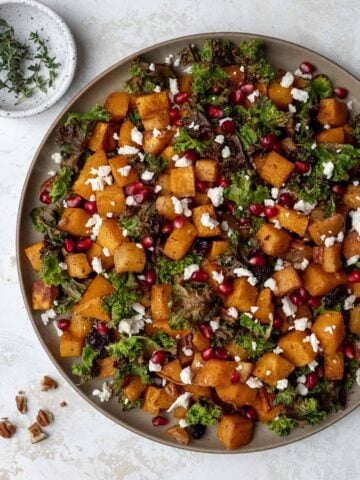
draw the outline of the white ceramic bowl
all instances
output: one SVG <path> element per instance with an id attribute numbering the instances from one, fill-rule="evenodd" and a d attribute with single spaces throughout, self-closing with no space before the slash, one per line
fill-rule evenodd
<path id="1" fill-rule="evenodd" d="M 38 90 L 30 97 L 20 101 L 15 95 L 4 89 L 0 89 L 0 117 L 15 118 L 29 117 L 40 113 L 54 105 L 65 93 L 71 84 L 75 72 L 77 55 L 75 41 L 69 29 L 63 20 L 50 8 L 35 0 L 0 0 L 0 17 L 6 20 L 8 24 L 14 28 L 16 38 L 23 42 L 29 43 L 28 39 L 31 32 L 37 31 L 48 43 L 50 56 L 56 56 L 56 61 L 61 63 L 53 86 L 45 93 Z"/>

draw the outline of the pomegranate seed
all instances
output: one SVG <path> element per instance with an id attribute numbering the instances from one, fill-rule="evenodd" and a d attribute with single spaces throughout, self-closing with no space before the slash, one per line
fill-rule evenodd
<path id="1" fill-rule="evenodd" d="M 212 347 L 209 347 L 201 352 L 201 356 L 203 360 L 207 361 L 214 358 L 214 351 Z"/>
<path id="2" fill-rule="evenodd" d="M 174 97 L 174 99 L 175 103 L 180 104 L 182 104 L 188 101 L 189 96 L 187 92 L 178 92 Z"/>
<path id="3" fill-rule="evenodd" d="M 246 229 L 250 228 L 250 223 L 249 219 L 245 218 L 242 218 L 238 219 L 238 224 L 241 230 L 242 229 Z"/>
<path id="4" fill-rule="evenodd" d="M 236 384 L 239 383 L 240 379 L 240 375 L 238 371 L 236 370 L 234 370 L 231 375 L 230 380 L 230 381 L 232 384 Z"/>
<path id="5" fill-rule="evenodd" d="M 157 276 L 156 277 L 156 272 L 154 270 L 150 270 L 146 272 L 145 277 L 145 281 L 149 283 L 150 284 L 154 284 L 156 280 Z"/>
<path id="6" fill-rule="evenodd" d="M 106 335 L 107 333 L 107 327 L 105 322 L 99 322 L 97 325 L 97 332 L 101 335 Z"/>
<path id="7" fill-rule="evenodd" d="M 159 415 L 159 416 L 154 417 L 152 418 L 152 422 L 153 426 L 162 426 L 167 425 L 169 421 L 164 417 Z"/>
<path id="8" fill-rule="evenodd" d="M 218 284 L 218 289 L 219 293 L 225 296 L 229 296 L 233 291 L 233 288 L 231 284 L 225 282 Z"/>
<path id="9" fill-rule="evenodd" d="M 197 160 L 197 154 L 195 150 L 191 149 L 187 150 L 184 153 L 185 158 L 194 162 Z"/>
<path id="10" fill-rule="evenodd" d="M 180 109 L 178 107 L 174 107 L 170 109 L 169 113 L 170 119 L 174 121 L 179 119 L 181 115 L 180 114 Z"/>
<path id="11" fill-rule="evenodd" d="M 289 295 L 290 302 L 291 301 L 294 305 L 298 306 L 302 305 L 304 303 L 299 293 L 300 292 L 294 292 Z"/>
<path id="12" fill-rule="evenodd" d="M 257 417 L 257 412 L 255 408 L 250 406 L 246 406 L 248 407 L 245 407 L 245 414 L 246 418 L 247 418 L 252 421 L 256 421 Z"/>
<path id="13" fill-rule="evenodd" d="M 143 188 L 143 184 L 139 181 L 132 184 L 126 186 L 125 189 L 127 195 L 133 195 L 139 193 Z"/>
<path id="14" fill-rule="evenodd" d="M 336 194 L 340 196 L 342 196 L 346 193 L 346 189 L 347 190 L 345 186 L 340 184 L 334 184 L 333 186 L 332 184 L 331 190 Z"/>
<path id="15" fill-rule="evenodd" d="M 340 87 L 336 87 L 334 90 L 335 95 L 339 98 L 343 99 L 347 97 L 348 93 L 348 90 L 346 88 Z"/>
<path id="16" fill-rule="evenodd" d="M 229 201 L 226 203 L 226 207 L 228 211 L 230 214 L 234 214 L 236 210 L 236 203 L 232 201 Z"/>
<path id="17" fill-rule="evenodd" d="M 52 202 L 50 195 L 48 191 L 43 191 L 40 195 L 40 201 L 45 204 L 51 204 Z"/>
<path id="18" fill-rule="evenodd" d="M 252 265 L 257 266 L 262 266 L 266 264 L 266 262 L 265 258 L 261 255 L 255 255 L 249 259 L 249 263 Z"/>
<path id="19" fill-rule="evenodd" d="M 66 200 L 67 207 L 72 208 L 76 208 L 80 207 L 82 203 L 82 199 L 81 196 L 77 195 L 73 195 Z"/>
<path id="20" fill-rule="evenodd" d="M 278 201 L 279 204 L 283 206 L 290 207 L 292 207 L 294 203 L 294 199 L 293 198 L 290 194 L 285 192 L 285 193 L 280 194 Z"/>
<path id="21" fill-rule="evenodd" d="M 200 193 L 205 193 L 207 192 L 209 187 L 208 188 L 208 183 L 204 181 L 198 180 L 196 180 L 196 190 Z"/>
<path id="22" fill-rule="evenodd" d="M 76 250 L 79 252 L 85 252 L 88 250 L 89 250 L 93 243 L 91 239 L 88 237 L 86 237 L 76 242 Z"/>
<path id="23" fill-rule="evenodd" d="M 208 274 L 205 272 L 200 270 L 193 273 L 191 277 L 191 280 L 199 282 L 206 282 L 208 279 Z"/>
<path id="24" fill-rule="evenodd" d="M 84 208 L 87 212 L 91 214 L 95 214 L 97 211 L 97 205 L 95 201 L 86 201 L 84 204 Z"/>
<path id="25" fill-rule="evenodd" d="M 179 229 L 183 227 L 185 222 L 185 218 L 182 216 L 180 215 L 176 217 L 173 222 L 173 227 Z"/>
<path id="26" fill-rule="evenodd" d="M 309 297 L 309 293 L 308 292 L 305 288 L 301 287 L 298 292 L 300 297 L 303 301 L 304 303 L 308 301 Z"/>
<path id="27" fill-rule="evenodd" d="M 309 163 L 302 161 L 295 161 L 295 168 L 297 172 L 303 174 L 307 173 L 310 169 L 310 167 Z"/>
<path id="28" fill-rule="evenodd" d="M 142 246 L 146 249 L 148 249 L 154 246 L 155 242 L 153 238 L 150 236 L 145 236 L 141 241 Z"/>
<path id="29" fill-rule="evenodd" d="M 210 106 L 207 111 L 207 114 L 209 118 L 220 118 L 224 116 L 223 111 L 220 107 L 216 106 Z"/>
<path id="30" fill-rule="evenodd" d="M 57 321 L 57 325 L 60 330 L 65 331 L 69 328 L 71 323 L 69 319 L 58 319 Z"/>
<path id="31" fill-rule="evenodd" d="M 325 374 L 325 369 L 323 365 L 321 365 L 317 367 L 316 371 L 318 378 L 324 378 Z"/>
<path id="32" fill-rule="evenodd" d="M 309 62 L 302 62 L 299 67 L 302 72 L 305 73 L 313 73 L 315 71 L 316 67 L 312 64 Z"/>
<path id="33" fill-rule="evenodd" d="M 309 306 L 315 309 L 316 308 L 320 307 L 321 303 L 321 300 L 317 297 L 310 297 L 307 302 Z"/>
<path id="34" fill-rule="evenodd" d="M 212 93 L 216 94 L 220 94 L 222 92 L 222 88 L 218 86 L 212 88 Z"/>
<path id="35" fill-rule="evenodd" d="M 172 124 L 177 127 L 179 127 L 183 126 L 183 121 L 180 119 L 178 119 L 174 121 L 173 120 Z"/>
<path id="36" fill-rule="evenodd" d="M 134 200 L 139 204 L 143 204 L 148 198 L 149 192 L 150 191 L 146 189 L 142 189 L 140 192 L 134 195 Z"/>
<path id="37" fill-rule="evenodd" d="M 171 224 L 167 223 L 165 223 L 162 227 L 162 233 L 167 235 L 170 234 L 173 230 L 173 226 Z"/>
<path id="38" fill-rule="evenodd" d="M 346 345 L 345 345 L 343 350 L 344 352 L 345 357 L 349 358 L 350 359 L 354 358 L 356 354 L 355 350 L 353 346 L 354 345 L 348 344 Z"/>
<path id="39" fill-rule="evenodd" d="M 264 213 L 267 218 L 271 218 L 276 216 L 278 213 L 278 209 L 276 207 L 272 206 L 266 206 L 264 209 Z"/>
<path id="40" fill-rule="evenodd" d="M 273 145 L 272 150 L 276 152 L 277 153 L 281 153 L 282 149 L 282 145 L 280 141 L 277 142 Z"/>
<path id="41" fill-rule="evenodd" d="M 121 388 L 125 388 L 129 385 L 131 380 L 131 376 L 129 375 L 127 375 L 124 380 L 122 384 L 121 383 Z"/>
<path id="42" fill-rule="evenodd" d="M 153 352 L 151 359 L 152 363 L 157 364 L 161 364 L 165 361 L 166 355 L 166 354 L 164 351 L 160 350 Z"/>
<path id="43" fill-rule="evenodd" d="M 236 89 L 238 90 L 235 90 L 230 93 L 230 98 L 231 102 L 237 105 L 242 103 L 242 102 L 244 98 L 243 91 L 242 93 L 241 89 Z"/>
<path id="44" fill-rule="evenodd" d="M 273 328 L 278 329 L 280 329 L 281 328 L 283 324 L 283 320 L 279 317 L 275 317 L 273 320 Z"/>
<path id="45" fill-rule="evenodd" d="M 236 129 L 236 125 L 234 121 L 232 120 L 225 120 L 221 125 L 221 129 L 223 133 L 228 134 L 232 134 L 234 133 Z"/>
<path id="46" fill-rule="evenodd" d="M 215 348 L 214 351 L 215 357 L 219 359 L 226 360 L 228 358 L 228 354 L 226 350 L 223 348 Z"/>
<path id="47" fill-rule="evenodd" d="M 256 216 L 260 216 L 263 212 L 264 211 L 264 207 L 262 205 L 258 204 L 250 204 L 249 207 L 249 211 L 250 211 L 252 215 Z"/>
<path id="48" fill-rule="evenodd" d="M 277 141 L 277 136 L 274 134 L 272 132 L 261 137 L 260 142 L 261 147 L 268 149 L 271 149 Z"/>
<path id="49" fill-rule="evenodd" d="M 306 380 L 305 385 L 309 390 L 314 388 L 318 382 L 318 377 L 317 373 L 313 372 L 312 372 L 308 374 Z"/>
<path id="50" fill-rule="evenodd" d="M 70 238 L 68 238 L 64 240 L 63 245 L 64 249 L 69 253 L 70 253 L 74 252 L 76 248 L 76 244 L 74 240 Z"/>
<path id="51" fill-rule="evenodd" d="M 353 270 L 348 276 L 348 281 L 352 283 L 356 283 L 360 282 L 360 270 Z"/>
<path id="52" fill-rule="evenodd" d="M 255 87 L 254 86 L 252 83 L 247 83 L 241 86 L 241 90 L 245 95 L 249 95 L 249 94 L 253 93 Z"/>
<path id="53" fill-rule="evenodd" d="M 230 185 L 230 181 L 224 177 L 220 177 L 217 182 L 218 186 L 220 186 L 224 188 L 228 187 Z"/>
<path id="54" fill-rule="evenodd" d="M 200 332 L 208 339 L 210 339 L 213 333 L 213 331 L 211 327 L 207 324 L 201 324 L 199 327 Z"/>

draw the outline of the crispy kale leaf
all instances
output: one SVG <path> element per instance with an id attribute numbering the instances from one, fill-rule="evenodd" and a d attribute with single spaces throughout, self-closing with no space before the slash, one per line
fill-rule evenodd
<path id="1" fill-rule="evenodd" d="M 354 120 L 353 123 L 352 128 L 353 126 L 353 130 L 352 134 L 355 140 L 357 145 L 360 146 L 360 115 L 357 115 Z"/>
<path id="2" fill-rule="evenodd" d="M 270 430 L 277 434 L 281 436 L 285 436 L 289 434 L 290 433 L 292 429 L 296 428 L 298 426 L 298 422 L 295 420 L 286 416 L 282 415 L 275 419 L 268 422 L 267 425 L 269 429 Z"/>
<path id="3" fill-rule="evenodd" d="M 326 416 L 326 411 L 322 410 L 319 402 L 317 398 L 311 397 L 304 397 L 306 398 L 299 399 L 294 402 L 289 410 L 291 416 L 298 420 L 305 421 L 311 425 L 316 424 L 323 420 Z"/>
<path id="4" fill-rule="evenodd" d="M 80 377 L 80 384 L 81 384 L 87 381 L 91 378 L 95 364 L 96 359 L 100 353 L 95 350 L 88 344 L 86 344 L 83 349 L 82 353 L 81 362 L 80 364 L 74 363 L 72 365 L 72 373 Z"/>
<path id="5" fill-rule="evenodd" d="M 179 135 L 176 139 L 176 142 L 174 146 L 174 151 L 177 153 L 182 153 L 187 150 L 192 149 L 197 151 L 197 153 L 202 154 L 207 147 L 209 146 L 210 142 L 208 141 L 204 141 L 191 137 L 185 128 L 180 128 Z"/>
<path id="6" fill-rule="evenodd" d="M 207 39 L 204 43 L 202 48 L 199 52 L 200 57 L 202 61 L 207 63 L 219 65 L 221 66 L 232 65 L 234 64 L 234 45 L 229 40 L 213 39 Z"/>
<path id="7" fill-rule="evenodd" d="M 231 178 L 231 184 L 224 192 L 224 196 L 230 200 L 234 201 L 240 209 L 236 211 L 239 215 L 252 203 L 263 203 L 264 200 L 270 197 L 269 189 L 263 185 L 255 185 L 255 175 L 253 171 L 249 170 L 238 170 Z"/>
<path id="8" fill-rule="evenodd" d="M 151 338 L 151 340 L 157 344 L 160 347 L 168 350 L 174 348 L 176 345 L 176 340 L 165 333 L 165 332 L 161 330 L 157 332 Z"/>
<path id="9" fill-rule="evenodd" d="M 159 258 L 158 262 L 156 266 L 157 273 L 157 277 L 160 283 L 166 284 L 169 283 L 173 283 L 175 276 L 179 275 L 183 275 L 185 268 L 190 265 L 195 264 L 199 264 L 201 261 L 201 257 L 196 255 L 188 254 L 179 261 L 175 261 L 171 260 L 166 257 Z"/>
<path id="10" fill-rule="evenodd" d="M 121 276 L 114 274 L 110 279 L 111 282 L 116 289 L 115 293 L 106 296 L 102 298 L 102 305 L 105 311 L 110 314 L 111 320 L 111 324 L 114 326 L 118 326 L 119 322 L 123 319 L 132 317 L 134 315 L 133 304 L 137 302 L 139 295 L 136 289 L 136 282 L 131 274 Z"/>
<path id="11" fill-rule="evenodd" d="M 58 286 L 64 284 L 70 280 L 70 278 L 67 272 L 61 268 L 59 264 L 60 262 L 57 254 L 52 252 L 48 252 L 41 256 L 41 264 L 40 277 L 47 285 L 52 286 Z"/>
<path id="12" fill-rule="evenodd" d="M 186 422 L 190 425 L 200 424 L 206 426 L 211 426 L 216 425 L 217 421 L 222 415 L 222 411 L 220 407 L 213 405 L 205 405 L 198 403 L 194 403 L 189 410 L 185 418 Z"/>
<path id="13" fill-rule="evenodd" d="M 275 347 L 275 343 L 269 339 L 271 332 L 271 327 L 267 327 L 255 322 L 252 318 L 245 314 L 240 317 L 239 325 L 243 328 L 243 332 L 237 335 L 234 339 L 234 343 L 245 349 L 251 359 L 256 359 L 268 351 L 271 351 Z"/>
<path id="14" fill-rule="evenodd" d="M 111 115 L 100 105 L 96 105 L 88 112 L 70 112 L 67 117 L 64 123 L 64 126 L 67 127 L 72 124 L 77 124 L 87 137 L 90 132 L 96 121 L 103 121 L 107 122 L 111 120 Z"/>
<path id="15" fill-rule="evenodd" d="M 31 220 L 36 231 L 45 235 L 51 245 L 59 247 L 61 246 L 66 234 L 61 230 L 57 227 L 58 220 L 60 213 L 62 209 L 58 204 L 53 204 L 40 207 L 36 207 L 32 210 L 30 214 Z"/>
<path id="16" fill-rule="evenodd" d="M 298 394 L 296 390 L 293 386 L 289 385 L 286 389 L 279 391 L 276 395 L 274 402 L 275 405 L 279 404 L 283 404 L 286 406 L 290 406 L 294 401 Z"/>
<path id="17" fill-rule="evenodd" d="M 68 167 L 63 167 L 59 169 L 59 170 L 53 183 L 49 195 L 50 193 L 51 200 L 54 202 L 58 200 L 64 196 L 70 188 L 73 176 L 73 171 Z"/>
<path id="18" fill-rule="evenodd" d="M 332 84 L 330 80 L 327 76 L 322 74 L 323 75 L 318 75 L 311 80 L 309 87 L 310 102 L 313 104 L 317 104 L 321 99 L 330 98 L 333 93 L 333 89 Z"/>
<path id="19" fill-rule="evenodd" d="M 268 82 L 274 80 L 276 75 L 274 70 L 268 62 L 265 57 L 264 44 L 262 40 L 256 39 L 241 42 L 239 47 L 240 53 L 240 61 L 246 68 L 247 76 L 250 78 L 256 79 L 261 82 Z"/>
<path id="20" fill-rule="evenodd" d="M 149 69 L 150 65 L 136 57 L 132 63 L 129 70 L 130 79 L 124 83 L 126 91 L 132 94 L 139 93 L 152 93 L 158 85 L 161 89 L 169 88 L 169 78 L 174 77 L 174 73 L 169 65 L 161 64 L 155 64 L 153 69 Z"/>
<path id="21" fill-rule="evenodd" d="M 192 67 L 192 74 L 193 80 L 192 87 L 192 91 L 198 94 L 204 94 L 214 87 L 214 86 L 225 85 L 229 82 L 229 76 L 225 72 L 220 66 L 212 64 L 198 63 L 194 63 Z"/>
<path id="22" fill-rule="evenodd" d="M 324 145 L 318 145 L 313 152 L 314 157 L 316 158 L 321 169 L 324 170 L 324 164 L 329 162 L 333 165 L 334 169 L 331 179 L 333 181 L 347 181 L 350 177 L 350 170 L 360 163 L 360 149 L 356 148 L 351 145 L 332 146 Z"/>
<path id="23" fill-rule="evenodd" d="M 130 337 L 125 337 L 120 340 L 116 343 L 114 343 L 108 346 L 107 349 L 110 354 L 116 358 L 127 358 L 131 363 L 139 359 L 139 357 L 146 358 L 150 352 L 156 348 L 156 346 L 149 338 L 142 336 L 132 336 Z"/>

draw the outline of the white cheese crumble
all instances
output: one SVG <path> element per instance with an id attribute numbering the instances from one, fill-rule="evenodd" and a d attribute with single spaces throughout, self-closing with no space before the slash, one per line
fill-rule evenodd
<path id="1" fill-rule="evenodd" d="M 91 263 L 93 270 L 98 274 L 102 273 L 103 272 L 102 261 L 101 263 L 101 258 L 94 256 L 91 262 Z"/>
<path id="2" fill-rule="evenodd" d="M 178 215 L 182 215 L 183 213 L 186 217 L 190 217 L 192 215 L 192 211 L 188 207 L 189 201 L 190 200 L 186 199 L 179 200 L 177 197 L 173 196 L 171 198 L 173 204 L 174 210 L 174 212 Z"/>
<path id="3" fill-rule="evenodd" d="M 360 208 L 359 208 L 355 211 L 351 211 L 349 214 L 352 219 L 352 227 L 360 236 Z"/>
<path id="4" fill-rule="evenodd" d="M 182 350 L 183 354 L 188 357 L 191 357 L 193 354 L 193 350 L 189 348 L 185 347 L 183 347 Z"/>
<path id="5" fill-rule="evenodd" d="M 59 267 L 63 270 L 67 270 L 68 268 L 67 264 L 64 262 L 59 262 Z"/>
<path id="6" fill-rule="evenodd" d="M 308 336 L 303 339 L 303 342 L 306 343 L 310 342 L 312 348 L 315 353 L 317 353 L 319 350 L 319 345 L 320 343 L 318 339 L 314 333 L 310 333 L 312 334 Z"/>
<path id="7" fill-rule="evenodd" d="M 297 111 L 296 107 L 294 105 L 290 104 L 289 103 L 288 109 L 289 113 L 296 113 Z"/>
<path id="8" fill-rule="evenodd" d="M 328 325 L 328 326 L 324 328 L 324 332 L 329 333 L 330 335 L 334 335 L 333 334 L 336 328 L 336 325 Z"/>
<path id="9" fill-rule="evenodd" d="M 315 371 L 317 366 L 318 366 L 318 362 L 315 360 L 314 360 L 308 364 L 308 366 L 311 372 L 312 370 L 312 372 Z"/>
<path id="10" fill-rule="evenodd" d="M 347 102 L 346 105 L 347 105 L 347 109 L 350 111 L 352 111 L 353 107 L 353 101 L 351 100 Z"/>
<path id="11" fill-rule="evenodd" d="M 56 152 L 51 155 L 51 159 L 55 162 L 53 163 L 60 164 L 62 160 L 62 157 L 60 153 L 58 152 Z"/>
<path id="12" fill-rule="evenodd" d="M 256 313 L 259 309 L 259 307 L 257 306 L 251 306 L 250 308 L 250 312 L 252 313 Z"/>
<path id="13" fill-rule="evenodd" d="M 47 310 L 40 315 L 42 321 L 44 325 L 46 325 L 48 324 L 50 319 L 52 319 L 56 318 L 57 315 L 54 309 L 53 310 L 52 308 Z"/>
<path id="14" fill-rule="evenodd" d="M 160 185 L 156 185 L 154 189 L 155 194 L 156 193 L 158 193 L 162 190 L 162 186 Z"/>
<path id="15" fill-rule="evenodd" d="M 233 318 L 237 319 L 238 317 L 238 312 L 236 308 L 234 307 L 229 307 L 227 311 L 227 314 Z"/>
<path id="16" fill-rule="evenodd" d="M 94 389 L 92 393 L 93 396 L 98 397 L 101 402 L 108 402 L 111 398 L 113 393 L 111 388 L 108 384 L 107 382 L 104 382 L 101 390 L 97 389 Z"/>
<path id="17" fill-rule="evenodd" d="M 280 271 L 284 269 L 285 267 L 284 268 L 284 263 L 283 259 L 279 258 L 277 258 L 276 263 L 274 267 L 275 272 L 276 271 Z"/>
<path id="18" fill-rule="evenodd" d="M 218 207 L 223 203 L 224 199 L 223 195 L 224 189 L 223 187 L 214 187 L 208 189 L 207 194 L 208 197 L 211 201 L 214 207 Z"/>
<path id="19" fill-rule="evenodd" d="M 150 181 L 152 180 L 154 176 L 154 172 L 153 172 L 146 170 L 142 173 L 141 178 L 144 181 Z"/>
<path id="20" fill-rule="evenodd" d="M 137 203 L 134 197 L 134 196 L 131 195 L 127 197 L 125 202 L 127 206 L 133 206 L 137 205 Z"/>
<path id="21" fill-rule="evenodd" d="M 188 407 L 190 398 L 191 398 L 192 394 L 193 393 L 187 392 L 185 392 L 185 393 L 179 396 L 172 404 L 168 409 L 167 411 L 168 413 L 172 412 L 175 408 L 182 407 L 186 409 Z"/>
<path id="22" fill-rule="evenodd" d="M 347 259 L 347 265 L 350 266 L 356 264 L 360 258 L 360 255 L 357 255 L 353 256 Z"/>
<path id="23" fill-rule="evenodd" d="M 273 353 L 280 355 L 284 351 L 280 346 L 276 346 L 273 350 Z"/>
<path id="24" fill-rule="evenodd" d="M 336 241 L 336 237 L 332 236 L 333 237 L 329 237 L 325 238 L 324 243 L 325 247 L 330 247 L 334 245 Z"/>
<path id="25" fill-rule="evenodd" d="M 300 395 L 305 396 L 308 394 L 308 388 L 302 383 L 298 383 L 297 387 L 296 388 L 296 389 L 299 393 Z"/>
<path id="26" fill-rule="evenodd" d="M 64 333 L 58 326 L 57 323 L 58 322 L 54 320 L 52 323 L 56 332 L 58 336 L 59 337 L 63 336 L 63 332 Z"/>
<path id="27" fill-rule="evenodd" d="M 224 143 L 224 139 L 225 139 L 224 135 L 217 135 L 214 140 L 215 142 L 219 144 L 223 144 Z"/>
<path id="28" fill-rule="evenodd" d="M 236 276 L 240 278 L 243 277 L 248 277 L 248 282 L 253 286 L 257 283 L 257 279 L 250 270 L 240 267 L 234 269 L 233 272 Z"/>
<path id="29" fill-rule="evenodd" d="M 131 155 L 139 153 L 139 149 L 133 146 L 126 145 L 119 148 L 118 149 L 118 154 L 121 155 Z"/>
<path id="30" fill-rule="evenodd" d="M 267 288 L 268 288 L 272 291 L 275 291 L 277 287 L 277 283 L 275 279 L 271 278 L 268 278 L 264 283 L 264 287 Z"/>
<path id="31" fill-rule="evenodd" d="M 155 138 L 157 138 L 161 136 L 161 131 L 156 128 L 154 128 L 152 132 L 152 136 Z"/>
<path id="32" fill-rule="evenodd" d="M 196 272 L 200 270 L 200 269 L 199 265 L 195 264 L 192 264 L 184 268 L 184 280 L 189 280 L 194 272 Z"/>
<path id="33" fill-rule="evenodd" d="M 264 201 L 264 205 L 267 206 L 273 206 L 275 205 L 275 201 L 272 199 L 265 199 Z"/>
<path id="34" fill-rule="evenodd" d="M 170 93 L 173 95 L 177 95 L 175 94 L 179 93 L 178 82 L 176 78 L 169 78 L 169 83 Z"/>
<path id="35" fill-rule="evenodd" d="M 214 271 L 212 273 L 212 277 L 218 284 L 223 283 L 224 279 L 224 276 L 222 272 L 218 272 Z"/>
<path id="36" fill-rule="evenodd" d="M 323 168 L 323 173 L 326 178 L 329 179 L 332 177 L 334 170 L 334 166 L 333 162 L 329 161 L 327 162 L 325 162 L 322 164 Z"/>
<path id="37" fill-rule="evenodd" d="M 161 88 L 158 84 L 157 87 L 156 85 L 153 91 L 156 93 L 160 93 L 161 92 Z"/>
<path id="38" fill-rule="evenodd" d="M 308 79 L 308 80 L 312 79 L 312 74 L 308 73 L 303 73 L 300 68 L 299 68 L 294 71 L 294 75 L 300 78 Z"/>
<path id="39" fill-rule="evenodd" d="M 113 136 L 112 136 L 114 140 L 118 141 L 119 140 L 119 136 L 117 132 L 114 132 Z"/>
<path id="40" fill-rule="evenodd" d="M 103 253 L 105 257 L 110 257 L 111 255 L 109 249 L 106 247 L 103 248 Z"/>
<path id="41" fill-rule="evenodd" d="M 275 187 L 274 187 L 272 188 L 271 189 L 271 195 L 274 200 L 276 200 L 278 197 L 279 193 L 279 189 Z"/>
<path id="42" fill-rule="evenodd" d="M 117 170 L 120 174 L 120 175 L 124 177 L 128 177 L 131 169 L 132 167 L 130 165 L 126 165 L 128 166 L 121 167 Z"/>
<path id="43" fill-rule="evenodd" d="M 218 319 L 214 320 L 212 320 L 209 322 L 211 329 L 212 327 L 213 332 L 217 331 L 220 327 L 220 320 Z"/>
<path id="44" fill-rule="evenodd" d="M 145 307 L 139 303 L 135 302 L 137 303 L 132 304 L 132 308 L 136 313 L 130 318 L 121 320 L 118 328 L 121 333 L 125 333 L 130 336 L 139 333 L 144 327 L 146 319 L 144 318 L 145 314 Z"/>
<path id="45" fill-rule="evenodd" d="M 203 213 L 201 216 L 201 217 L 200 221 L 203 226 L 212 230 L 219 226 L 219 222 L 215 219 L 211 217 L 209 213 Z"/>
<path id="46" fill-rule="evenodd" d="M 91 229 L 90 239 L 95 240 L 99 234 L 102 223 L 102 219 L 99 214 L 96 213 L 88 220 L 85 226 Z"/>
<path id="47" fill-rule="evenodd" d="M 181 168 L 188 167 L 192 165 L 192 161 L 184 156 L 175 161 L 175 167 Z"/>
<path id="48" fill-rule="evenodd" d="M 292 85 L 294 81 L 294 77 L 292 73 L 290 72 L 286 72 L 284 76 L 281 78 L 280 85 L 284 88 L 288 88 Z"/>
<path id="49" fill-rule="evenodd" d="M 297 319 L 295 319 L 294 324 L 295 330 L 300 331 L 305 331 L 306 329 L 311 327 L 311 322 L 309 322 L 308 318 L 304 317 Z"/>
<path id="50" fill-rule="evenodd" d="M 261 388 L 263 385 L 263 383 L 257 378 L 253 376 L 251 376 L 247 379 L 246 383 L 249 387 L 253 389 L 257 388 Z"/>
<path id="51" fill-rule="evenodd" d="M 302 271 L 306 269 L 307 268 L 309 264 L 309 260 L 305 258 L 304 258 L 302 262 L 295 262 L 294 264 L 294 268 L 298 270 L 302 270 Z"/>
<path id="52" fill-rule="evenodd" d="M 162 368 L 161 364 L 157 364 L 153 363 L 151 359 L 150 358 L 148 365 L 149 372 L 160 372 Z"/>
<path id="53" fill-rule="evenodd" d="M 226 146 L 222 149 L 221 153 L 222 157 L 223 158 L 225 159 L 230 157 L 231 156 L 231 152 L 229 147 L 227 146 Z"/>
<path id="54" fill-rule="evenodd" d="M 143 141 L 143 134 L 141 131 L 140 132 L 136 126 L 132 128 L 131 133 L 131 140 L 135 143 L 139 145 L 142 145 Z"/>
<path id="55" fill-rule="evenodd" d="M 360 369 L 359 367 L 356 371 L 356 381 L 357 385 L 359 385 L 360 387 Z"/>
<path id="56" fill-rule="evenodd" d="M 85 182 L 85 184 L 90 184 L 93 191 L 103 191 L 105 185 L 112 185 L 113 181 L 111 174 L 111 170 L 110 166 L 104 165 L 106 166 L 101 166 L 97 169 L 91 167 L 90 173 L 96 177 L 92 178 L 88 178 Z"/>
<path id="57" fill-rule="evenodd" d="M 300 200 L 295 203 L 293 208 L 298 211 L 300 211 L 306 214 L 309 214 L 314 209 L 316 205 L 315 204 L 311 204 L 302 200 Z"/>
<path id="58" fill-rule="evenodd" d="M 309 98 L 309 93 L 304 90 L 296 88 L 292 88 L 291 93 L 292 97 L 296 100 L 302 102 L 307 102 Z"/>
<path id="59" fill-rule="evenodd" d="M 288 386 L 288 379 L 284 378 L 277 381 L 276 386 L 277 389 L 282 390 L 286 389 Z"/>
<path id="60" fill-rule="evenodd" d="M 293 304 L 288 296 L 285 297 L 281 299 L 282 305 L 282 309 L 284 313 L 287 317 L 292 316 L 294 316 L 297 310 L 297 306 Z"/>
<path id="61" fill-rule="evenodd" d="M 356 300 L 356 296 L 352 294 L 346 298 L 345 297 L 344 306 L 344 310 L 351 310 L 353 307 Z"/>
<path id="62" fill-rule="evenodd" d="M 189 425 L 186 421 L 185 419 L 181 419 L 180 418 L 179 423 L 180 428 L 185 428 L 189 426 Z"/>
<path id="63" fill-rule="evenodd" d="M 183 369 L 182 370 L 180 373 L 180 377 L 181 381 L 185 384 L 191 384 L 192 382 L 192 373 L 190 367 L 187 367 Z"/>
<path id="64" fill-rule="evenodd" d="M 251 103 L 254 103 L 256 99 L 256 98 L 260 96 L 260 94 L 259 90 L 255 90 L 255 91 L 248 95 L 247 98 Z"/>

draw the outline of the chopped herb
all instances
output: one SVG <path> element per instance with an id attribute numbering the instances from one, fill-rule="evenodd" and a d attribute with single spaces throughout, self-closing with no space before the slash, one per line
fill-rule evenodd
<path id="1" fill-rule="evenodd" d="M 222 411 L 220 407 L 213 405 L 205 405 L 198 403 L 192 405 L 185 418 L 186 422 L 190 425 L 200 424 L 205 426 L 209 426 L 216 425 L 217 421 L 222 415 Z"/>
<path id="2" fill-rule="evenodd" d="M 295 420 L 286 416 L 282 415 L 275 419 L 268 422 L 267 425 L 269 429 L 270 430 L 277 434 L 281 436 L 285 436 L 289 434 L 290 433 L 292 429 L 296 428 L 298 426 L 298 422 Z"/>

